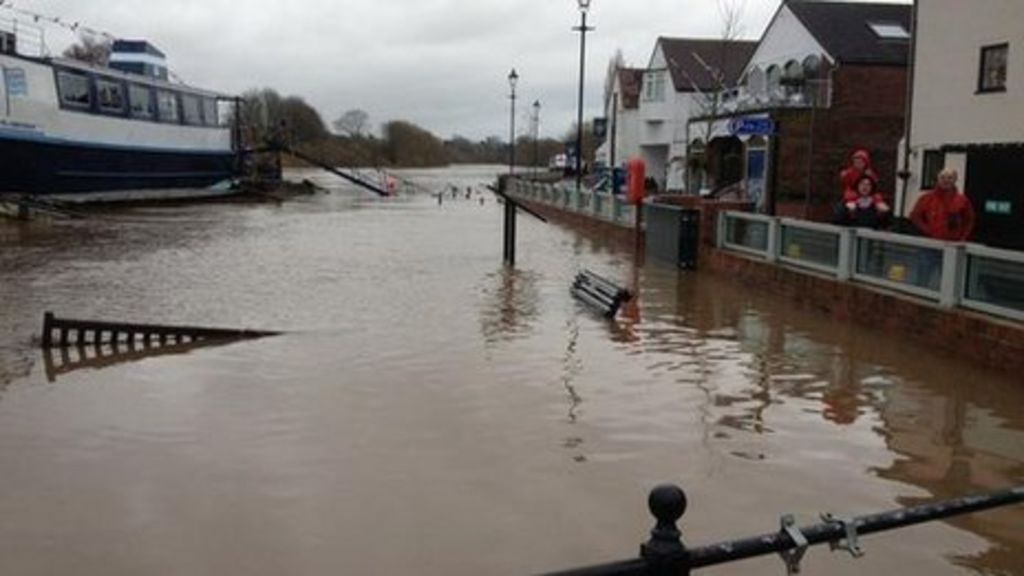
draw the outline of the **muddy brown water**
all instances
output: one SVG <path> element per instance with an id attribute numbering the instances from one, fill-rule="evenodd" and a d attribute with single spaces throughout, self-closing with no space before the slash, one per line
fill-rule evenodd
<path id="1" fill-rule="evenodd" d="M 497 166 L 405 172 L 428 191 L 460 186 L 460 198 L 438 201 L 424 192 L 386 200 L 365 196 L 316 173 L 306 173 L 333 191 L 276 205 L 210 204 L 97 212 L 89 219 L 0 227 L 0 575 L 242 574 L 528 574 L 634 555 L 652 524 L 644 504 L 649 487 L 668 480 L 684 486 L 692 502 L 682 522 L 686 542 L 699 544 L 775 530 L 783 512 L 812 523 L 822 511 L 853 515 L 1024 483 L 1024 384 L 1019 377 L 994 374 L 878 331 L 843 324 L 722 278 L 635 263 L 630 251 L 594 236 L 520 217 L 517 270 L 501 267 L 500 210 L 491 197 L 464 199 L 464 189 L 489 182 Z M 861 560 L 819 547 L 807 553 L 805 574 L 1024 574 L 1024 509 L 1017 507 L 866 537 Z M 54 374 L 35 344 L 44 310 L 71 317 L 289 330 L 284 336 L 92 366 L 84 362 Z M 573 275 L 584 266 L 640 287 L 638 303 L 612 324 L 579 307 L 567 293 Z M 702 571 L 708 574 L 784 574 L 779 558 L 765 558 Z"/>

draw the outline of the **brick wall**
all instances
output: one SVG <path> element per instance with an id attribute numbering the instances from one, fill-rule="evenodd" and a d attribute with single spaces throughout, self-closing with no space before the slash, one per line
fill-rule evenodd
<path id="1" fill-rule="evenodd" d="M 891 201 L 896 186 L 897 150 L 903 134 L 906 94 L 906 69 L 901 67 L 871 66 L 841 66 L 833 72 L 833 97 L 831 108 L 814 110 L 779 110 L 773 113 L 780 134 L 775 186 L 776 214 L 825 221 L 831 217 L 831 207 L 841 192 L 837 173 L 847 164 L 850 153 L 857 148 L 864 148 L 871 152 L 875 168 L 880 178 L 880 189 Z M 811 193 L 810 202 L 806 200 L 805 192 L 809 186 Z"/>
<path id="2" fill-rule="evenodd" d="M 944 309 L 910 297 L 769 264 L 720 250 L 710 250 L 702 255 L 701 266 L 703 270 L 724 275 L 734 281 L 757 286 L 761 290 L 788 298 L 801 305 L 830 315 L 840 321 L 857 323 L 905 337 L 989 368 L 1010 373 L 1021 373 L 1024 369 L 1024 325 L 960 309 Z"/>

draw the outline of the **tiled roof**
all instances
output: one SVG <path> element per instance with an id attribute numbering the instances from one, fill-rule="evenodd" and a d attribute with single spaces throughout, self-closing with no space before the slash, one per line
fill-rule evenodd
<path id="1" fill-rule="evenodd" d="M 899 4 L 819 1 L 812 0 L 790 0 L 787 4 L 789 8 L 827 52 L 842 63 L 906 65 L 908 60 L 909 40 L 887 39 L 879 37 L 869 24 L 898 24 L 909 31 L 912 12 L 911 4 Z"/>
<path id="2" fill-rule="evenodd" d="M 757 41 L 736 41 L 673 38 L 661 37 L 658 41 L 665 56 L 675 89 L 677 92 L 712 91 L 734 86 L 757 46 Z"/>

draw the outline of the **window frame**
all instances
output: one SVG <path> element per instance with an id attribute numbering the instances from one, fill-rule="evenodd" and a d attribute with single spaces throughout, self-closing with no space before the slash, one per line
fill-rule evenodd
<path id="1" fill-rule="evenodd" d="M 155 93 L 155 89 L 150 85 L 134 82 L 128 83 L 128 114 L 131 119 L 142 121 L 159 122 Z M 135 99 L 132 95 L 133 90 L 141 90 L 145 92 L 147 96 L 149 107 L 149 115 L 141 115 L 137 113 L 134 107 Z"/>
<path id="2" fill-rule="evenodd" d="M 127 111 L 128 97 L 126 87 L 126 83 L 122 80 L 105 77 L 96 76 L 93 81 L 95 96 L 95 104 L 97 112 L 104 115 L 115 116 L 125 116 Z M 121 105 L 119 109 L 104 106 L 101 100 L 101 83 L 117 86 L 121 92 Z"/>
<path id="3" fill-rule="evenodd" d="M 880 40 L 894 42 L 906 42 L 911 40 L 911 33 L 901 22 L 895 21 L 870 21 L 866 23 L 871 30 Z"/>
<path id="4" fill-rule="evenodd" d="M 976 94 L 982 94 L 1006 92 L 1007 88 L 1008 67 L 1009 53 L 1009 42 L 981 46 L 980 51 L 977 89 Z M 999 51 L 1004 51 L 1003 66 L 1002 84 L 998 86 L 986 86 L 986 63 L 988 56 Z"/>
<path id="5" fill-rule="evenodd" d="M 182 124 L 190 126 L 204 126 L 203 118 L 202 99 L 199 95 L 193 94 L 179 93 L 180 116 L 180 120 Z M 193 102 L 195 106 L 194 111 L 194 118 L 189 118 L 186 102 Z"/>
<path id="6" fill-rule="evenodd" d="M 180 125 L 182 122 L 182 112 L 181 105 L 178 93 L 174 91 L 165 89 L 156 88 L 156 105 L 157 121 L 163 124 Z M 175 111 L 174 118 L 165 118 L 161 105 L 161 96 L 165 94 L 171 96 Z"/>
<path id="7" fill-rule="evenodd" d="M 68 68 L 54 68 L 57 95 L 60 108 L 70 110 L 90 112 L 94 110 L 96 103 L 96 98 L 93 79 L 89 73 Z M 61 83 L 62 74 L 64 76 L 81 78 L 85 80 L 86 90 L 88 101 L 84 103 L 75 102 L 65 99 L 65 92 Z"/>
<path id="8" fill-rule="evenodd" d="M 204 126 L 213 127 L 219 126 L 219 116 L 218 103 L 216 98 L 204 96 L 200 97 L 203 122 Z M 208 114 L 212 111 L 212 117 Z"/>
<path id="9" fill-rule="evenodd" d="M 941 172 L 945 165 L 946 151 L 939 149 L 927 149 L 923 151 L 921 163 L 921 175 L 919 187 L 921 191 L 934 189 L 937 181 L 938 172 Z"/>

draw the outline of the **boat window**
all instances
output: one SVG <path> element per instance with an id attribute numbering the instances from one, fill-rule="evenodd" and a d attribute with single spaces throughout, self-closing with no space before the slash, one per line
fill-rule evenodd
<path id="1" fill-rule="evenodd" d="M 202 125 L 202 120 L 200 102 L 199 97 L 192 95 L 182 95 L 181 99 L 183 119 L 186 124 L 195 126 Z"/>
<path id="2" fill-rule="evenodd" d="M 123 114 L 125 107 L 125 97 L 123 85 L 119 82 L 102 79 L 96 79 L 96 89 L 97 99 L 99 107 L 102 112 L 110 113 Z"/>
<path id="3" fill-rule="evenodd" d="M 147 87 L 135 84 L 129 85 L 129 99 L 132 117 L 143 119 L 154 119 L 156 115 L 152 89 Z"/>
<path id="4" fill-rule="evenodd" d="M 160 121 L 171 123 L 180 123 L 180 118 L 177 97 L 175 93 L 161 90 L 157 92 L 157 97 L 159 117 Z"/>
<path id="5" fill-rule="evenodd" d="M 212 98 L 203 98 L 203 113 L 205 124 L 209 126 L 219 126 L 217 101 Z"/>
<path id="6" fill-rule="evenodd" d="M 91 108 L 92 103 L 89 78 L 86 75 L 62 70 L 57 73 L 58 81 L 58 88 L 60 96 L 60 100 L 63 105 L 70 107 L 86 109 Z"/>

